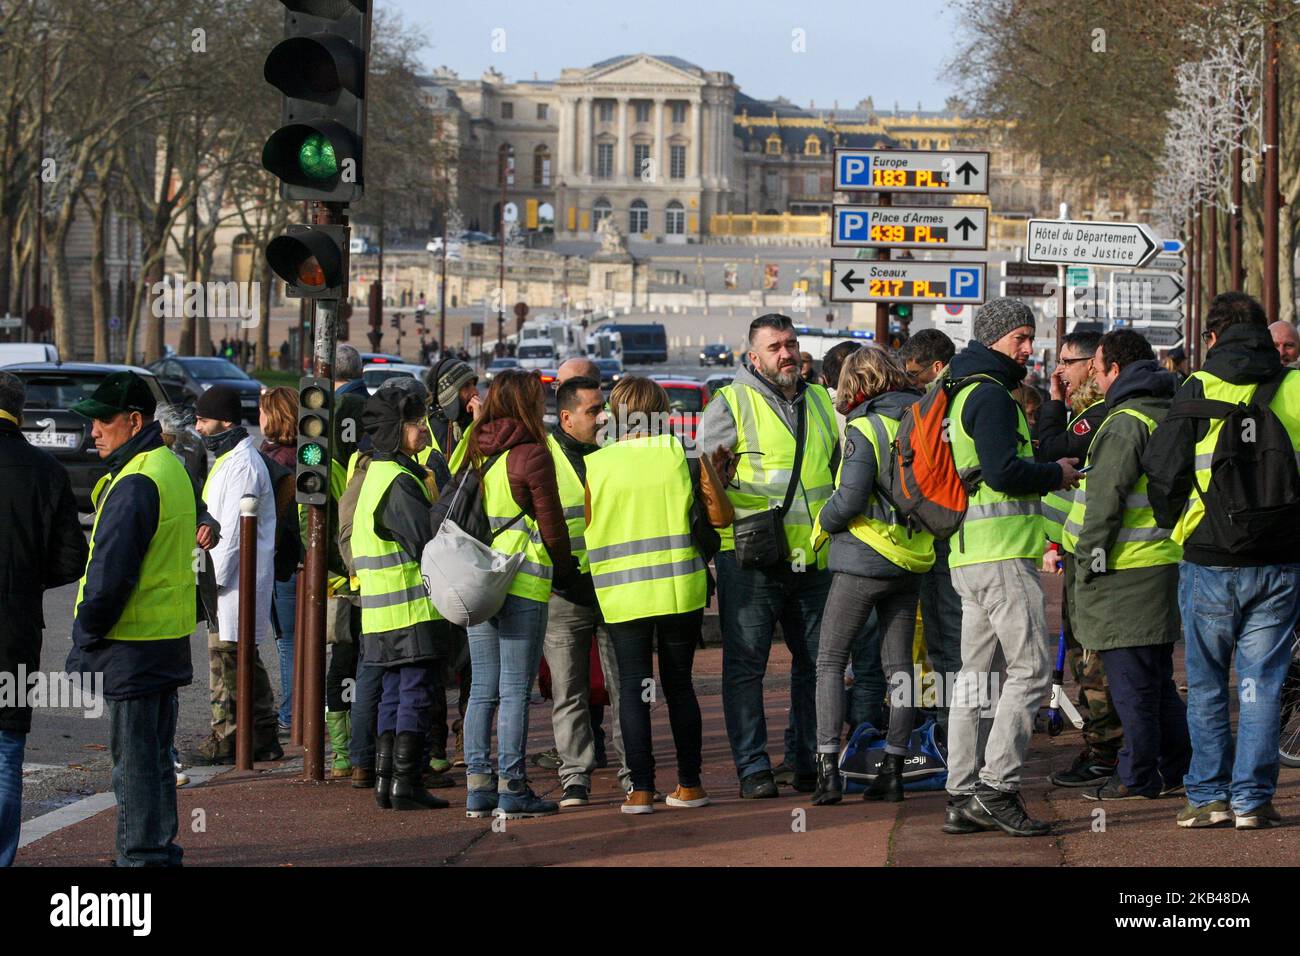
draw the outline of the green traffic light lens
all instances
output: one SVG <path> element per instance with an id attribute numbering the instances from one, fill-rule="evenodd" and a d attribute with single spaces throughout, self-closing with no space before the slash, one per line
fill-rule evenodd
<path id="1" fill-rule="evenodd" d="M 299 150 L 299 165 L 304 174 L 313 179 L 326 180 L 338 174 L 338 164 L 333 145 L 327 138 L 318 133 L 313 133 L 305 138 Z"/>
<path id="2" fill-rule="evenodd" d="M 309 443 L 302 446 L 298 452 L 298 459 L 300 463 L 309 467 L 316 467 L 321 465 L 324 459 L 324 451 L 320 444 Z"/>

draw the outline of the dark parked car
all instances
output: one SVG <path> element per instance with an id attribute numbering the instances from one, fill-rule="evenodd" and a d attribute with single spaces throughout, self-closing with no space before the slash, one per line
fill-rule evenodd
<path id="1" fill-rule="evenodd" d="M 735 356 L 731 349 L 723 343 L 713 343 L 703 346 L 700 355 L 700 366 L 733 366 L 735 362 Z"/>
<path id="2" fill-rule="evenodd" d="M 59 365 L 26 363 L 6 367 L 5 371 L 22 378 L 27 389 L 23 418 L 23 432 L 28 441 L 54 455 L 67 469 L 79 511 L 88 512 L 92 510 L 90 495 L 96 483 L 107 472 L 91 438 L 91 421 L 70 410 L 70 406 L 90 396 L 110 373 L 126 370 L 134 371 L 147 382 L 157 401 L 169 401 L 158 379 L 147 370 L 130 366 L 92 363 L 66 363 Z"/>
<path id="3" fill-rule="evenodd" d="M 608 392 L 625 374 L 622 362 L 617 358 L 594 358 L 594 362 L 600 371 L 601 385 Z"/>
<path id="4" fill-rule="evenodd" d="M 173 395 L 178 391 L 183 392 L 188 402 L 197 401 L 198 396 L 216 384 L 231 385 L 239 394 L 244 421 L 254 424 L 258 422 L 259 400 L 262 384 L 249 376 L 237 366 L 222 357 L 171 356 L 151 364 L 148 369 L 156 375 L 169 395 Z"/>

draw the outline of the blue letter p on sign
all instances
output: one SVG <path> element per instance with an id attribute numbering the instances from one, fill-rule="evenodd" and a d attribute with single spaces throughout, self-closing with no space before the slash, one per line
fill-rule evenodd
<path id="1" fill-rule="evenodd" d="M 854 212 L 843 212 L 841 220 L 841 230 L 843 239 L 855 240 L 865 238 L 866 218 L 862 213 Z"/>
<path id="2" fill-rule="evenodd" d="M 843 165 L 841 179 L 845 185 L 853 184 L 857 178 L 863 175 L 866 171 L 866 163 L 864 159 L 860 157 L 845 156 L 843 159 Z"/>
<path id="3" fill-rule="evenodd" d="M 951 295 L 955 298 L 977 298 L 979 289 L 979 279 L 977 270 L 969 269 L 950 269 L 950 283 Z"/>

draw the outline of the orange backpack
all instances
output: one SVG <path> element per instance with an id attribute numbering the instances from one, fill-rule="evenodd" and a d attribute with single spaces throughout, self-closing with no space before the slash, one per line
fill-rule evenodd
<path id="1" fill-rule="evenodd" d="M 978 483 L 978 472 L 963 478 L 956 467 L 949 435 L 950 406 L 960 390 L 980 380 L 991 380 L 981 374 L 953 380 L 946 375 L 904 412 L 890 450 L 888 474 L 879 481 L 880 489 L 907 526 L 929 532 L 937 539 L 947 539 L 957 532 L 966 514 L 969 495 Z"/>

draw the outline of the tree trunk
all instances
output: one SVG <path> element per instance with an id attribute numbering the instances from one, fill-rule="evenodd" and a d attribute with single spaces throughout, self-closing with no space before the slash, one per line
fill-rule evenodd
<path id="1" fill-rule="evenodd" d="M 274 367 L 271 357 L 269 328 L 271 291 L 274 275 L 267 262 L 264 255 L 258 257 L 262 261 L 261 280 L 257 285 L 258 297 L 257 353 L 260 369 L 270 369 Z"/>
<path id="2" fill-rule="evenodd" d="M 65 248 L 66 230 L 61 229 L 52 237 L 46 249 L 46 257 L 50 278 L 50 303 L 54 318 L 53 328 L 55 345 L 64 361 L 74 361 L 81 357 L 75 339 L 71 285 Z"/>
<path id="3" fill-rule="evenodd" d="M 109 362 L 108 298 L 109 293 L 106 263 L 106 228 L 110 210 L 110 201 L 107 190 L 101 184 L 97 187 L 94 199 L 86 196 L 86 202 L 90 210 L 92 225 L 90 271 L 90 293 L 93 336 L 94 362 Z"/>
<path id="4" fill-rule="evenodd" d="M 1279 210 L 1279 320 L 1289 323 L 1294 323 L 1296 318 L 1295 301 L 1295 227 L 1291 204 L 1282 204 Z"/>

